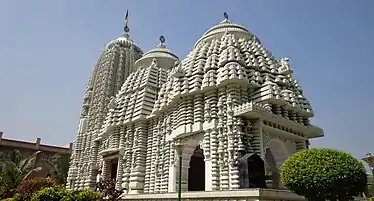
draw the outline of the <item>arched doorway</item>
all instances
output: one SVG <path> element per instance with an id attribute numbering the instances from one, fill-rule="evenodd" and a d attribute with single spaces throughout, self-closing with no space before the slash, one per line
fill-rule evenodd
<path id="1" fill-rule="evenodd" d="M 273 178 L 272 179 L 272 188 L 274 188 L 285 189 L 286 187 L 280 183 L 279 175 L 279 171 L 280 167 L 286 159 L 290 156 L 290 152 L 287 147 L 286 143 L 278 139 L 272 139 L 268 142 L 265 157 L 268 163 Z"/>
<path id="2" fill-rule="evenodd" d="M 255 153 L 247 153 L 239 159 L 239 182 L 240 188 L 266 188 L 265 177 L 265 173 L 264 162 L 260 156 Z"/>
<path id="3" fill-rule="evenodd" d="M 204 191 L 205 189 L 205 164 L 203 150 L 200 146 L 196 146 L 196 147 L 191 156 L 189 165 L 188 174 L 188 191 Z"/>
<path id="4" fill-rule="evenodd" d="M 278 189 L 279 187 L 279 172 L 277 167 L 276 162 L 272 153 L 270 149 L 268 148 L 267 147 L 265 154 L 265 159 L 267 163 L 267 168 L 266 166 L 267 174 L 267 184 L 269 184 L 268 188 Z"/>

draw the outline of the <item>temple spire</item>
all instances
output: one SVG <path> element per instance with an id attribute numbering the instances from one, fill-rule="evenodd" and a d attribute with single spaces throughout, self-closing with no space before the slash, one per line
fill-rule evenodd
<path id="1" fill-rule="evenodd" d="M 129 35 L 129 32 L 130 30 L 128 26 L 128 19 L 129 13 L 127 9 L 126 14 L 124 18 L 124 35 L 127 36 Z"/>

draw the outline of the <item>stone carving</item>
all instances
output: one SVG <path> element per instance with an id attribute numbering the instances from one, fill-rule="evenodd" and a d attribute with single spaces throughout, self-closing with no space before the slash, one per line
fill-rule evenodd
<path id="1" fill-rule="evenodd" d="M 198 41 L 192 51 L 181 61 L 165 46 L 163 38 L 159 46 L 142 55 L 140 48 L 130 39 L 129 34 L 112 41 L 106 46 L 95 67 L 84 100 L 84 111 L 81 116 L 87 120 L 87 129 L 78 135 L 75 143 L 71 169 L 69 171 L 70 188 L 92 187 L 94 181 L 90 165 L 103 160 L 103 175 L 110 175 L 110 158 L 118 159 L 117 180 L 117 187 L 123 186 L 128 194 L 153 193 L 165 193 L 176 189 L 172 179 L 178 165 L 174 144 L 179 143 L 185 144 L 190 140 L 197 141 L 203 150 L 205 162 L 210 168 L 205 170 L 211 180 L 205 183 L 208 190 L 234 190 L 240 187 L 240 172 L 237 161 L 244 153 L 256 154 L 263 159 L 264 149 L 264 140 L 276 139 L 277 133 L 271 136 L 264 134 L 273 123 L 285 135 L 301 138 L 307 138 L 309 134 L 321 134 L 323 130 L 310 124 L 309 119 L 312 114 L 311 106 L 304 96 L 300 85 L 290 75 L 289 59 L 283 59 L 279 62 L 254 36 L 239 25 L 226 21 L 211 29 Z M 302 149 L 305 141 L 295 142 L 297 150 Z M 189 166 L 187 157 L 182 160 L 184 168 Z M 296 136 L 295 131 L 306 134 L 303 136 Z M 263 119 L 269 121 L 270 126 L 266 125 Z M 184 155 L 191 154 L 191 150 L 187 150 Z"/>
<path id="2" fill-rule="evenodd" d="M 293 72 L 290 67 L 289 64 L 290 59 L 286 57 L 285 57 L 281 59 L 280 64 L 281 65 L 279 69 L 279 73 L 284 75 L 288 75 L 292 73 L 293 73 Z"/>

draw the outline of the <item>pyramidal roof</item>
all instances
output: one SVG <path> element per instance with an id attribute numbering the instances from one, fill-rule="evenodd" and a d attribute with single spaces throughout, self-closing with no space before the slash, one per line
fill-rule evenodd
<path id="1" fill-rule="evenodd" d="M 181 66 L 184 76 L 171 77 L 161 88 L 155 105 L 154 112 L 162 111 L 176 100 L 183 96 L 200 91 L 203 92 L 213 88 L 222 87 L 230 83 L 234 83 L 240 87 L 254 89 L 253 97 L 255 102 L 272 101 L 278 100 L 286 102 L 295 110 L 309 117 L 313 116 L 312 109 L 308 101 L 304 96 L 298 81 L 293 78 L 288 58 L 277 59 L 263 46 L 259 40 L 244 27 L 229 21 L 226 13 L 225 19 L 205 32 L 201 38 L 196 43 L 193 49 L 182 62 Z"/>

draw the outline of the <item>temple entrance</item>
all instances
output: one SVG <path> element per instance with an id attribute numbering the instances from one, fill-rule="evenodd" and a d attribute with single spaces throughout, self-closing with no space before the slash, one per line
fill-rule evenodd
<path id="1" fill-rule="evenodd" d="M 188 172 L 188 191 L 204 191 L 205 189 L 205 164 L 203 150 L 200 146 L 197 146 L 193 152 L 193 154 L 191 155 Z"/>
<path id="2" fill-rule="evenodd" d="M 112 159 L 110 162 L 110 167 L 111 165 L 110 169 L 111 169 L 110 175 L 110 179 L 112 180 L 116 180 L 117 176 L 118 163 L 118 159 Z"/>
<path id="3" fill-rule="evenodd" d="M 279 175 L 279 171 L 280 167 L 283 163 L 290 155 L 290 153 L 284 141 L 282 141 L 278 139 L 272 139 L 268 142 L 265 157 L 271 169 L 267 171 L 270 173 L 271 171 L 272 177 L 272 188 L 282 189 L 286 189 L 286 187 L 280 183 Z"/>
<path id="4" fill-rule="evenodd" d="M 255 153 L 247 153 L 239 159 L 239 180 L 240 188 L 266 188 L 264 162 L 260 156 Z"/>
<path id="5" fill-rule="evenodd" d="M 279 173 L 278 169 L 276 165 L 276 162 L 272 153 L 270 149 L 268 148 L 265 153 L 265 159 L 267 163 L 267 167 L 266 171 L 267 179 L 266 183 L 268 188 L 278 189 L 279 187 Z"/>

